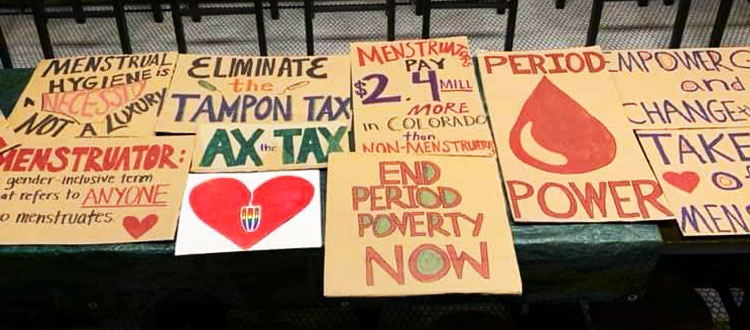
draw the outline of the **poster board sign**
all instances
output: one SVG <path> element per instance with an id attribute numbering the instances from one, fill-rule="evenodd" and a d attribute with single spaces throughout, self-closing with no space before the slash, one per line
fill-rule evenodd
<path id="1" fill-rule="evenodd" d="M 354 153 L 337 153 L 330 156 L 327 191 L 324 291 L 325 296 L 392 296 L 467 293 L 521 294 L 521 282 L 496 161 L 488 157 L 458 157 L 411 155 L 381 155 Z"/>
<path id="2" fill-rule="evenodd" d="M 671 214 L 658 184 L 621 110 L 614 84 L 606 71 L 604 59 L 598 47 L 572 49 L 522 52 L 494 52 L 479 54 L 480 70 L 512 214 L 516 221 L 531 222 L 579 222 L 634 221 L 671 218 Z"/>
<path id="3" fill-rule="evenodd" d="M 0 125 L 0 156 L 4 152 L 12 148 L 18 147 L 20 145 L 18 140 L 14 133 L 8 128 Z"/>
<path id="4" fill-rule="evenodd" d="M 0 154 L 0 245 L 13 244 L 94 244 L 170 240 L 174 238 L 180 204 L 189 167 L 193 137 L 156 137 L 89 139 L 74 139 L 24 138 L 21 146 Z"/>
<path id="5" fill-rule="evenodd" d="M 729 127 L 750 126 L 750 54 L 750 47 L 739 48 L 662 49 L 656 50 L 628 50 L 605 52 L 608 70 L 615 80 L 627 118 L 633 128 L 642 129 Z"/>
<path id="6" fill-rule="evenodd" d="M 352 67 L 352 87 L 354 108 L 355 148 L 357 152 L 386 154 L 395 153 L 494 156 L 495 152 L 491 133 L 480 97 L 467 37 L 454 37 L 423 40 L 410 40 L 387 42 L 352 43 L 350 52 Z"/>
<path id="7" fill-rule="evenodd" d="M 153 136 L 157 116 L 167 93 L 177 56 L 176 52 L 162 52 L 127 55 L 105 55 L 51 59 L 41 61 L 37 66 L 29 82 L 16 103 L 9 119 L 13 131 L 23 136 L 56 138 L 79 137 L 114 137 Z"/>
<path id="8" fill-rule="evenodd" d="M 288 123 L 350 121 L 350 71 L 348 56 L 301 56 L 267 57 L 190 55 L 180 55 L 173 81 L 157 126 L 158 132 L 185 133 L 194 133 L 199 125 L 212 123 L 219 124 L 279 124 Z"/>
<path id="9" fill-rule="evenodd" d="M 348 121 L 334 121 L 332 122 L 285 124 L 239 124 L 225 125 L 213 124 L 201 125 L 198 131 L 192 168 L 192 172 L 240 172 L 322 168 L 326 167 L 329 153 L 349 151 L 349 134 L 350 126 Z"/>
<path id="10" fill-rule="evenodd" d="M 745 128 L 707 128 L 703 129 L 660 130 L 638 130 L 637 134 L 650 163 L 666 194 L 682 234 L 688 236 L 750 235 L 750 185 L 750 131 Z"/>
<path id="11" fill-rule="evenodd" d="M 322 246 L 320 191 L 320 173 L 316 170 L 305 171 L 220 174 L 192 174 L 188 176 L 186 191 L 183 200 L 175 249 L 176 255 L 287 249 L 302 248 L 317 248 Z"/>

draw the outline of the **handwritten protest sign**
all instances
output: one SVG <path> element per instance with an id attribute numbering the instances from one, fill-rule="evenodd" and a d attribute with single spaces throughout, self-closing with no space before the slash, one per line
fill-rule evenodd
<path id="1" fill-rule="evenodd" d="M 608 71 L 612 72 L 620 95 L 625 113 L 632 127 L 641 129 L 650 128 L 690 128 L 750 126 L 750 54 L 750 48 L 737 48 L 630 50 L 605 52 Z"/>
<path id="2" fill-rule="evenodd" d="M 9 129 L 1 124 L 0 125 L 0 156 L 4 152 L 19 145 L 17 136 Z"/>
<path id="3" fill-rule="evenodd" d="M 741 128 L 713 128 L 708 129 L 654 130 L 638 130 L 637 135 L 654 171 L 659 179 L 668 199 L 682 233 L 686 236 L 734 235 L 745 235 L 750 234 L 750 176 L 750 130 Z"/>
<path id="4" fill-rule="evenodd" d="M 622 112 L 613 81 L 606 72 L 604 59 L 598 47 L 531 52 L 492 52 L 479 55 L 480 68 L 490 116 L 512 213 L 515 221 L 567 222 L 632 221 L 655 219 L 668 219 L 671 215 L 659 186 Z"/>
<path id="5" fill-rule="evenodd" d="M 331 155 L 327 195 L 324 292 L 326 296 L 394 296 L 451 293 L 480 293 L 521 294 L 521 282 L 496 162 L 493 158 L 404 155 L 378 155 L 355 153 L 339 153 Z"/>
<path id="6" fill-rule="evenodd" d="M 157 132 L 194 133 L 200 124 L 216 123 L 223 124 L 258 124 L 346 122 L 351 121 L 350 104 L 350 72 L 348 56 L 245 57 L 231 56 L 180 55 L 173 81 L 157 126 Z"/>
<path id="7" fill-rule="evenodd" d="M 473 64 L 466 36 L 438 39 L 385 42 L 351 43 L 352 78 L 354 105 L 356 114 L 354 119 L 356 150 L 360 152 L 385 154 L 394 153 L 494 156 L 495 152 L 491 134 L 479 94 Z"/>
<path id="8" fill-rule="evenodd" d="M 183 200 L 175 249 L 175 255 L 305 248 L 318 248 L 322 246 L 320 188 L 320 173 L 316 169 L 305 171 L 220 174 L 190 174 Z"/>
<path id="9" fill-rule="evenodd" d="M 349 152 L 349 121 L 334 121 L 332 122 L 287 124 L 267 124 L 253 125 L 231 124 L 216 124 L 200 125 L 196 140 L 196 147 L 192 167 L 193 172 L 239 172 L 288 169 L 326 168 L 329 152 Z"/>
<path id="10" fill-rule="evenodd" d="M 9 119 L 12 129 L 18 134 L 34 137 L 38 136 L 54 138 L 75 137 L 148 136 L 153 135 L 158 112 L 164 100 L 172 75 L 177 54 L 172 52 L 129 55 L 107 55 L 43 60 L 37 66 L 28 84 L 18 100 Z"/>
<path id="11" fill-rule="evenodd" d="M 7 149 L 12 147 L 14 144 L 14 137 L 12 131 L 9 130 L 7 126 L 8 124 L 3 114 L 0 111 L 0 154 Z"/>
<path id="12" fill-rule="evenodd" d="M 0 159 L 0 244 L 91 244 L 164 240 L 173 239 L 181 200 L 192 152 L 193 137 L 141 137 L 137 138 L 73 139 L 24 138 L 21 146 L 2 153 Z"/>

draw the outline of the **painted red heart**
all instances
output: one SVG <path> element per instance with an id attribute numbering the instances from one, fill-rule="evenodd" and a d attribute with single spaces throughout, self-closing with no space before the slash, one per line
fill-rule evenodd
<path id="1" fill-rule="evenodd" d="M 662 177 L 665 181 L 679 189 L 684 191 L 690 193 L 696 188 L 700 180 L 700 178 L 696 172 L 691 171 L 687 171 L 680 173 L 668 171 L 668 172 L 663 173 Z"/>
<path id="2" fill-rule="evenodd" d="M 306 180 L 296 176 L 281 176 L 269 180 L 260 185 L 251 193 L 241 181 L 231 178 L 220 178 L 209 180 L 198 185 L 190 191 L 189 201 L 195 215 L 209 226 L 233 242 L 242 249 L 248 249 L 300 212 L 310 203 L 314 194 L 314 186 Z M 240 219 L 241 208 L 249 205 L 252 199 L 252 205 L 261 207 L 261 221 L 257 230 L 253 232 L 248 232 L 243 229 Z"/>
<path id="3" fill-rule="evenodd" d="M 150 214 L 145 217 L 141 220 L 134 216 L 126 216 L 123 220 L 123 225 L 126 230 L 132 237 L 136 239 L 140 237 L 152 228 L 158 221 L 158 216 L 155 214 Z"/>

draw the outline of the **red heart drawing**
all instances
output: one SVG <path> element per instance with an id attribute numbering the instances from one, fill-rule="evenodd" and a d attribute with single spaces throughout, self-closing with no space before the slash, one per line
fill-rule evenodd
<path id="1" fill-rule="evenodd" d="M 158 216 L 155 214 L 150 214 L 145 217 L 141 220 L 134 216 L 126 216 L 123 220 L 123 226 L 134 239 L 137 239 L 151 229 L 158 221 Z"/>
<path id="2" fill-rule="evenodd" d="M 663 179 L 680 190 L 690 193 L 696 188 L 700 180 L 700 178 L 696 172 L 691 171 L 687 171 L 679 173 L 669 171 L 662 174 Z"/>
<path id="3" fill-rule="evenodd" d="M 190 193 L 189 201 L 193 211 L 199 219 L 243 249 L 248 249 L 300 212 L 310 203 L 314 194 L 314 186 L 306 180 L 296 176 L 281 176 L 269 180 L 260 185 L 251 193 L 241 181 L 231 178 L 219 178 L 206 181 L 193 188 Z M 240 219 L 241 207 L 249 206 L 252 198 L 252 205 L 261 207 L 261 221 L 257 230 L 252 232 L 244 231 Z"/>

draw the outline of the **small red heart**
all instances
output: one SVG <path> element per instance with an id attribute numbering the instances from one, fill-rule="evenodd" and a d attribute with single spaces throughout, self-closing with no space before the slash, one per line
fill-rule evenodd
<path id="1" fill-rule="evenodd" d="M 679 173 L 669 171 L 662 174 L 663 179 L 672 185 L 683 191 L 690 193 L 696 188 L 700 180 L 700 178 L 696 172 L 691 171 L 687 171 Z"/>
<path id="2" fill-rule="evenodd" d="M 126 216 L 123 220 L 123 226 L 134 239 L 138 238 L 144 234 L 154 226 L 158 221 L 158 216 L 155 214 L 151 214 L 140 220 L 134 216 Z"/>
<path id="3" fill-rule="evenodd" d="M 209 226 L 233 242 L 242 249 L 248 249 L 300 212 L 310 203 L 314 194 L 314 186 L 304 179 L 292 176 L 281 176 L 269 180 L 258 186 L 252 194 L 241 181 L 231 178 L 220 178 L 209 180 L 198 185 L 191 190 L 189 200 L 192 208 L 197 217 Z M 253 232 L 248 232 L 243 229 L 240 219 L 241 208 L 250 205 L 252 195 L 252 205 L 261 207 L 261 221 L 257 230 Z"/>

